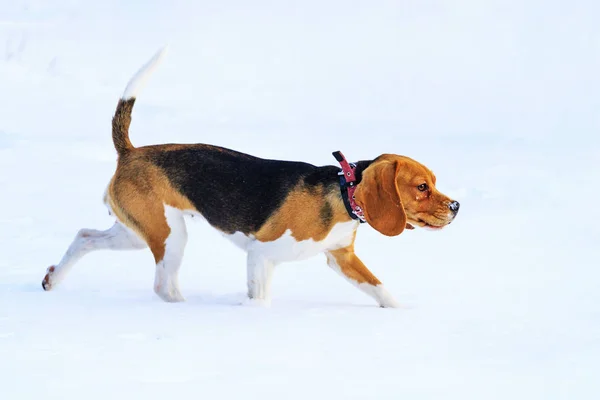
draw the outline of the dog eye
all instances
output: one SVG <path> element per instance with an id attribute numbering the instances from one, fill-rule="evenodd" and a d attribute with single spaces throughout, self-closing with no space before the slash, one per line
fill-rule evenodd
<path id="1" fill-rule="evenodd" d="M 425 183 L 422 184 L 417 187 L 418 190 L 422 192 L 428 190 L 428 185 Z"/>

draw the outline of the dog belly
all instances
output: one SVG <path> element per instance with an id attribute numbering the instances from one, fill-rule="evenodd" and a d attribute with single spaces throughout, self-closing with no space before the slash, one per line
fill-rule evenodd
<path id="1" fill-rule="evenodd" d="M 262 242 L 256 239 L 251 235 L 246 235 L 240 232 L 223 235 L 244 251 L 256 253 L 275 263 L 303 260 L 314 256 L 327 250 L 331 250 L 348 246 L 352 243 L 354 232 L 358 225 L 357 221 L 348 221 L 350 222 L 339 223 L 335 225 L 324 239 L 320 241 L 315 241 L 312 239 L 302 241 L 298 241 L 292 236 L 292 232 L 288 230 L 280 237 L 274 241 Z"/>

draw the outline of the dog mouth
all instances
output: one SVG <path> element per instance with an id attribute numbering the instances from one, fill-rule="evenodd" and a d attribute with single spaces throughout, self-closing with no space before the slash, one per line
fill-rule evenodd
<path id="1" fill-rule="evenodd" d="M 434 225 L 427 222 L 421 219 L 418 219 L 416 225 L 420 226 L 421 228 L 425 228 L 431 230 L 440 230 L 444 228 L 448 223 L 441 225 Z"/>

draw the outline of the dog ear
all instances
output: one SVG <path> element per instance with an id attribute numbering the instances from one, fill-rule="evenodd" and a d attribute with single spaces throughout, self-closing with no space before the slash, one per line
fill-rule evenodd
<path id="1" fill-rule="evenodd" d="M 374 229 L 387 236 L 396 236 L 402 233 L 405 227 L 413 228 L 407 222 L 406 214 L 402 203 L 396 179 L 399 167 L 399 161 L 381 160 L 383 161 L 376 161 L 363 171 L 362 180 L 357 186 L 355 193 L 355 199 L 358 205 L 363 209 L 366 220 Z"/>

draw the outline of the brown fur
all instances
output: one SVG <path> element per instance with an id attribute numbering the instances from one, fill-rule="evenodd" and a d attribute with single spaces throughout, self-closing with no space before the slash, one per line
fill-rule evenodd
<path id="1" fill-rule="evenodd" d="M 131 121 L 131 117 L 133 106 L 135 102 L 135 98 L 128 99 L 119 99 L 115 113 L 112 120 L 112 130 L 113 142 L 116 150 L 119 155 L 123 154 L 133 149 L 134 147 L 129 138 L 128 134 Z"/>
<path id="2" fill-rule="evenodd" d="M 359 284 L 366 283 L 373 285 L 378 285 L 382 283 L 379 280 L 363 263 L 354 252 L 354 240 L 351 245 L 344 248 L 333 250 L 328 252 L 328 257 L 333 257 L 342 274 Z"/>
<path id="3" fill-rule="evenodd" d="M 163 259 L 165 248 L 165 241 L 170 233 L 170 228 L 166 221 L 164 204 L 183 210 L 194 210 L 193 206 L 188 199 L 173 188 L 168 179 L 160 169 L 143 159 L 141 152 L 138 151 L 119 160 L 118 168 L 109 185 L 107 201 L 118 219 L 135 231 L 147 242 L 157 262 Z"/>
<path id="4" fill-rule="evenodd" d="M 367 222 L 381 233 L 390 236 L 398 235 L 407 227 L 411 230 L 411 225 L 426 226 L 434 228 L 440 228 L 450 223 L 454 216 L 449 209 L 450 198 L 438 191 L 435 187 L 436 177 L 430 170 L 421 164 L 407 157 L 389 154 L 384 154 L 376 159 L 363 173 L 363 180 L 357 187 L 355 194 L 357 203 L 364 209 Z M 428 185 L 428 190 L 422 192 L 417 189 L 419 185 L 424 183 Z"/>
<path id="5" fill-rule="evenodd" d="M 357 204 L 363 208 L 366 218 L 370 225 L 381 233 L 388 236 L 395 236 L 400 234 L 405 229 L 407 220 L 405 211 L 402 203 L 396 178 L 398 176 L 400 164 L 398 160 L 390 160 L 384 159 L 380 161 L 375 162 L 363 172 L 363 180 L 357 187 L 355 194 Z"/>
<path id="6" fill-rule="evenodd" d="M 263 242 L 273 241 L 279 238 L 289 229 L 292 236 L 298 241 L 309 240 L 320 241 L 324 239 L 331 230 L 335 224 L 351 220 L 338 194 L 340 192 L 337 186 L 333 190 L 320 186 L 315 190 L 307 190 L 301 183 L 290 193 L 284 203 L 255 235 L 256 239 Z"/>

